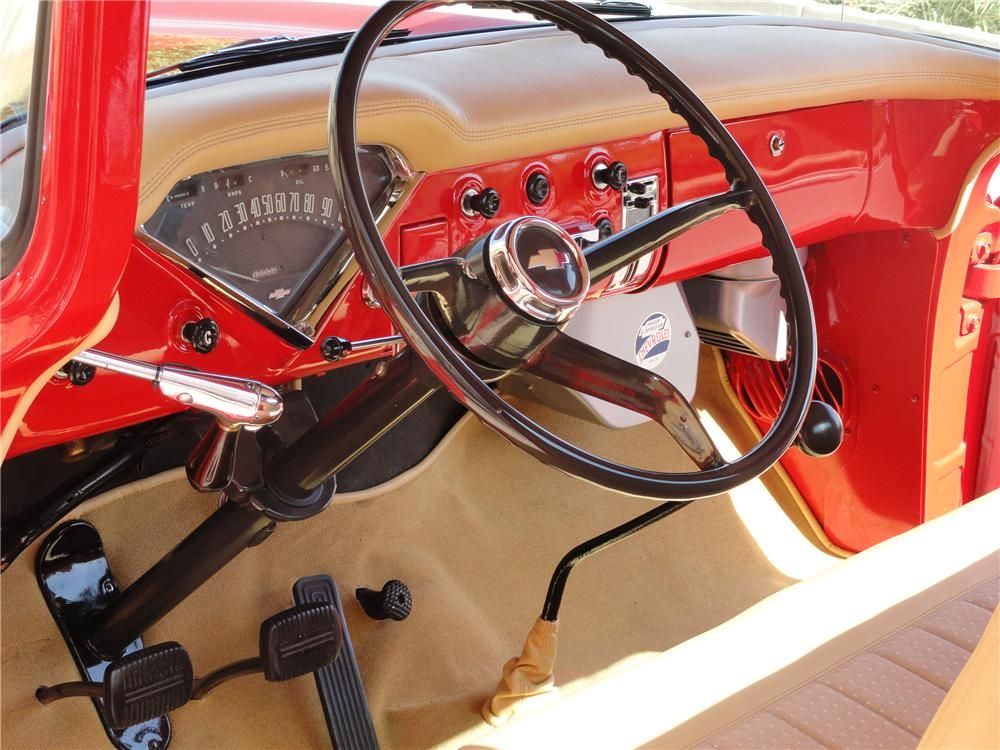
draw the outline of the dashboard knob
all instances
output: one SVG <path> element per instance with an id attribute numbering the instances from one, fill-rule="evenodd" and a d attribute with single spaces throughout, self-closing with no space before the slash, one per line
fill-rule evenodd
<path id="1" fill-rule="evenodd" d="M 540 172 L 535 172 L 529 176 L 526 186 L 526 194 L 530 202 L 535 205 L 540 205 L 544 203 L 548 197 L 550 192 L 550 186 L 549 181 L 545 174 Z"/>
<path id="2" fill-rule="evenodd" d="M 501 201 L 499 192 L 491 187 L 487 187 L 478 193 L 470 189 L 463 195 L 462 204 L 462 211 L 469 216 L 479 214 L 486 218 L 492 218 L 500 211 Z"/>
<path id="3" fill-rule="evenodd" d="M 208 354 L 216 348 L 220 337 L 220 330 L 218 324 L 210 318 L 204 318 L 197 321 L 186 323 L 182 329 L 182 337 L 189 343 L 196 352 L 203 354 Z"/>
<path id="4" fill-rule="evenodd" d="M 60 369 L 67 376 L 70 383 L 76 386 L 82 386 L 86 385 L 92 381 L 96 373 L 96 367 L 72 360 Z"/>
<path id="5" fill-rule="evenodd" d="M 628 173 L 626 165 L 620 161 L 615 161 L 610 164 L 598 163 L 593 170 L 592 177 L 594 185 L 599 189 L 611 188 L 618 191 L 624 189 L 628 182 Z"/>
<path id="6" fill-rule="evenodd" d="M 335 336 L 330 336 L 321 343 L 320 349 L 322 354 L 327 361 L 333 362 L 338 361 L 352 352 L 353 347 L 349 340 Z"/>

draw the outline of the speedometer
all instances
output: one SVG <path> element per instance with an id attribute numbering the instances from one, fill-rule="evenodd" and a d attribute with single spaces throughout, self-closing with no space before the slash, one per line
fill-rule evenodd
<path id="1" fill-rule="evenodd" d="M 347 269 L 353 257 L 342 226 L 340 203 L 333 194 L 329 163 L 325 155 L 307 155 L 271 160 L 194 175 L 176 184 L 151 218 L 140 229 L 154 244 L 252 309 L 296 326 Z M 388 160 L 380 148 L 366 148 L 359 152 L 368 200 L 377 210 L 388 202 L 394 176 Z"/>

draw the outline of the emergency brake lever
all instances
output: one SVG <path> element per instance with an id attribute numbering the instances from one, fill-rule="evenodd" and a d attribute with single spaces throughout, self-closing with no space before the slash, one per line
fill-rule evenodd
<path id="1" fill-rule="evenodd" d="M 199 443 L 187 462 L 187 475 L 191 484 L 200 491 L 224 490 L 233 478 L 238 437 L 242 430 L 255 431 L 278 420 L 283 410 L 283 399 L 275 389 L 257 381 L 203 372 L 174 365 L 155 365 L 94 350 L 86 350 L 73 357 L 76 361 L 98 368 L 148 381 L 165 397 L 183 405 L 211 414 L 216 421 Z"/>

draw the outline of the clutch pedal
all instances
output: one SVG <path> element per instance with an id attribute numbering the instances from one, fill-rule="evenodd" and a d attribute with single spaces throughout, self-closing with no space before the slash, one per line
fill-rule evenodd
<path id="1" fill-rule="evenodd" d="M 104 685 L 107 672 L 117 664 L 121 670 L 118 676 L 133 675 L 134 665 L 130 662 L 121 667 L 123 659 L 145 652 L 147 656 L 153 651 L 144 648 L 143 639 L 137 638 L 112 659 L 105 659 L 95 654 L 89 643 L 93 618 L 114 602 L 119 595 L 119 587 L 105 555 L 100 535 L 90 523 L 78 520 L 65 523 L 52 532 L 42 543 L 36 563 L 37 581 L 50 612 L 65 641 L 83 679 L 82 683 L 68 683 L 83 692 L 66 691 L 65 697 L 84 695 L 90 696 L 111 743 L 120 750 L 166 750 L 171 740 L 171 726 L 168 716 L 160 714 L 125 727 L 114 727 L 104 703 Z M 48 695 L 57 697 L 57 691 Z M 56 691 L 60 685 L 49 689 Z"/>
<path id="2" fill-rule="evenodd" d="M 78 681 L 39 687 L 35 697 L 44 705 L 69 697 L 90 697 L 101 701 L 105 721 L 112 730 L 119 731 L 157 719 L 186 704 L 192 696 L 193 672 L 191 661 L 185 649 L 175 642 L 168 642 L 133 652 L 110 663 L 105 670 L 103 682 Z"/>

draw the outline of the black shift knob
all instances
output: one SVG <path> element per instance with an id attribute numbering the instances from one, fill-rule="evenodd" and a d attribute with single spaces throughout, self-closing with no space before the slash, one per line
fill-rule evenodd
<path id="1" fill-rule="evenodd" d="M 403 620 L 410 614 L 412 607 L 412 596 L 407 586 L 401 581 L 394 579 L 386 582 L 380 591 L 366 588 L 356 588 L 356 596 L 363 609 L 370 618 L 379 620 L 388 619 L 399 621 Z"/>
<path id="2" fill-rule="evenodd" d="M 840 446 L 844 436 L 843 424 L 839 415 L 835 409 L 822 401 L 814 400 L 810 405 L 804 422 L 796 441 L 796 445 L 807 455 L 815 457 L 823 457 L 833 454 Z"/>

